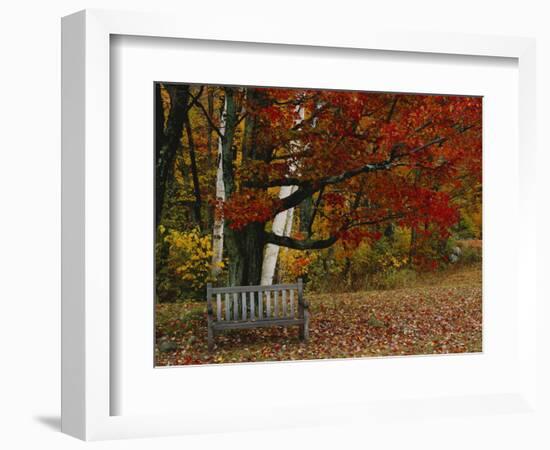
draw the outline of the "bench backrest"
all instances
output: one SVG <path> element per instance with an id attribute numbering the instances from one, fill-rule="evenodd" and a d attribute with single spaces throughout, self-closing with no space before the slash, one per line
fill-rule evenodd
<path id="1" fill-rule="evenodd" d="M 213 321 L 221 322 L 226 321 L 248 322 L 256 320 L 269 320 L 303 318 L 303 283 L 301 278 L 296 284 L 283 284 L 264 286 L 213 287 L 208 283 L 207 288 L 207 305 Z"/>

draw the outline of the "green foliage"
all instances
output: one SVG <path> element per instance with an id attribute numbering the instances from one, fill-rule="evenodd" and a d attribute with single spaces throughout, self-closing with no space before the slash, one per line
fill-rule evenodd
<path id="1" fill-rule="evenodd" d="M 408 268 L 397 269 L 391 268 L 391 269 L 378 273 L 372 275 L 369 280 L 368 287 L 369 289 L 384 290 L 404 288 L 413 285 L 417 279 L 417 272 Z"/>
<path id="2" fill-rule="evenodd" d="M 456 226 L 453 229 L 455 236 L 459 239 L 475 239 L 479 238 L 480 232 L 480 227 L 475 221 L 473 217 L 465 211 L 462 210 L 460 220 Z"/>
<path id="3" fill-rule="evenodd" d="M 461 245 L 462 253 L 460 259 L 461 264 L 466 265 L 471 265 L 482 261 L 482 252 L 481 247 L 466 245 Z"/>

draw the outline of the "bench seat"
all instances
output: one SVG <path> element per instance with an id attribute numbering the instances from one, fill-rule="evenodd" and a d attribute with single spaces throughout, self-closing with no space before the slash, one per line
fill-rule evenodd
<path id="1" fill-rule="evenodd" d="M 309 336 L 309 321 L 308 304 L 303 295 L 303 283 L 300 278 L 296 284 L 284 284 L 264 286 L 250 286 L 214 287 L 210 284 L 207 285 L 208 331 L 208 347 L 211 352 L 214 347 L 214 338 L 216 333 L 232 329 L 236 330 L 276 326 L 300 326 L 300 340 L 307 341 Z"/>
<path id="2" fill-rule="evenodd" d="M 212 327 L 216 331 L 231 329 L 244 329 L 265 327 L 276 326 L 285 326 L 302 325 L 305 321 L 301 319 L 264 319 L 262 320 L 253 320 L 245 322 L 234 321 L 213 323 Z"/>

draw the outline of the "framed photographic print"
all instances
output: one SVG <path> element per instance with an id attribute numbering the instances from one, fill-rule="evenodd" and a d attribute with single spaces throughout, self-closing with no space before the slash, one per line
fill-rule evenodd
<path id="1" fill-rule="evenodd" d="M 535 395 L 535 300 L 532 258 L 536 241 L 523 231 L 534 225 L 532 198 L 534 98 L 534 43 L 529 39 L 369 32 L 360 37 L 343 34 L 329 38 L 311 28 L 271 36 L 257 28 L 183 29 L 177 19 L 165 15 L 87 11 L 63 18 L 63 431 L 85 440 L 346 423 L 370 423 L 393 416 L 396 402 L 409 405 L 405 417 L 432 410 L 454 411 L 461 415 L 491 414 L 503 407 L 520 414 L 530 410 Z M 511 242 L 509 237 L 518 233 L 525 239 Z"/>
<path id="2" fill-rule="evenodd" d="M 156 340 L 155 364 L 160 366 L 232 362 L 275 361 L 393 355 L 478 352 L 482 350 L 481 253 L 482 231 L 482 97 L 185 84 L 157 81 L 155 87 L 155 248 Z"/>

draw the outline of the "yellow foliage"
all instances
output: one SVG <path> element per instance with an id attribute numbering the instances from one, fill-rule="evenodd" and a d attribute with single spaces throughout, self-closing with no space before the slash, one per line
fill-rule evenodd
<path id="1" fill-rule="evenodd" d="M 212 270 L 212 265 L 211 261 L 213 253 L 212 246 L 212 237 L 209 235 L 202 237 L 197 228 L 187 232 L 180 232 L 176 230 L 170 230 L 166 235 L 164 239 L 169 245 L 169 264 L 174 272 L 193 289 L 198 290 L 203 289 L 206 283 L 214 280 L 211 274 Z M 223 269 L 223 263 L 219 263 L 218 267 Z"/>
<path id="2" fill-rule="evenodd" d="M 309 251 L 296 250 L 285 248 L 281 248 L 279 254 L 279 271 L 283 279 L 282 281 L 294 282 L 297 278 L 302 277 L 307 274 L 310 266 L 319 256 L 317 252 Z"/>

